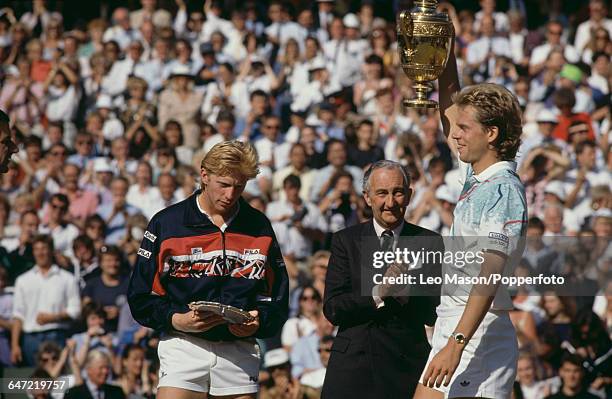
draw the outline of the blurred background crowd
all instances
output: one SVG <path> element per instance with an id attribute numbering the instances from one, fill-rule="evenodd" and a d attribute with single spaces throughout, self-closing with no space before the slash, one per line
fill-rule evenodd
<path id="1" fill-rule="evenodd" d="M 11 116 L 14 138 L 21 149 L 7 174 L 0 177 L 0 361 L 5 375 L 68 376 L 71 384 L 113 382 L 131 399 L 155 396 L 158 334 L 134 323 L 126 303 L 127 282 L 149 219 L 160 210 L 189 196 L 199 186 L 199 163 L 212 145 L 233 138 L 253 143 L 261 162 L 261 173 L 247 185 L 243 196 L 271 219 L 291 278 L 291 316 L 277 338 L 262 342 L 261 398 L 318 398 L 335 330 L 321 313 L 330 238 L 334 232 L 372 216 L 361 196 L 362 175 L 369 164 L 383 158 L 399 161 L 410 170 L 414 193 L 405 220 L 447 235 L 460 191 L 457 164 L 443 137 L 437 111 L 406 109 L 400 102 L 415 95 L 398 62 L 394 15 L 411 2 L 374 0 L 260 1 L 228 1 L 148 0 L 75 2 L 71 1 L 5 1 L 0 13 L 0 107 Z M 563 394 L 562 386 L 611 398 L 612 285 L 610 278 L 612 221 L 610 111 L 612 20 L 607 17 L 610 1 L 440 1 L 439 9 L 449 13 L 456 31 L 455 51 L 462 85 L 494 81 L 515 92 L 524 111 L 524 133 L 517 169 L 526 187 L 530 219 L 528 226 L 530 241 L 517 274 L 562 274 L 573 284 L 592 287 L 594 295 L 573 297 L 525 287 L 514 293 L 516 309 L 512 314 L 521 348 L 515 397 L 532 399 Z M 20 324 L 18 338 L 9 332 L 16 321 Z"/>

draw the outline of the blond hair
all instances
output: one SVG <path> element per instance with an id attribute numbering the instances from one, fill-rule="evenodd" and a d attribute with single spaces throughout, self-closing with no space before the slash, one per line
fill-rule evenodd
<path id="1" fill-rule="evenodd" d="M 256 152 L 252 145 L 236 140 L 232 140 L 219 143 L 213 146 L 210 151 L 206 154 L 201 163 L 201 168 L 207 171 L 207 173 L 214 174 L 220 176 L 227 176 L 237 172 L 248 179 L 256 177 L 259 172 L 258 163 L 258 157 Z"/>
<path id="2" fill-rule="evenodd" d="M 457 106 L 462 107 L 470 106 L 474 108 L 475 112 L 475 120 L 487 128 L 497 127 L 499 132 L 497 138 L 492 144 L 495 148 L 501 160 L 514 160 L 518 149 L 521 142 L 520 138 L 522 131 L 522 121 L 521 117 L 522 113 L 517 98 L 507 89 L 501 85 L 490 83 L 484 83 L 466 87 L 453 96 L 453 101 Z"/>

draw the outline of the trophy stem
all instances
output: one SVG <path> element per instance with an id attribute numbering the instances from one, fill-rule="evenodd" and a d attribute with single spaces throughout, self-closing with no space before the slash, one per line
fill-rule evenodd
<path id="1" fill-rule="evenodd" d="M 427 99 L 427 94 L 430 88 L 426 82 L 416 82 L 413 84 L 413 88 L 416 94 L 416 98 L 409 100 L 404 100 L 403 104 L 407 107 L 414 108 L 432 108 L 436 109 L 439 107 L 438 103 L 432 100 Z"/>

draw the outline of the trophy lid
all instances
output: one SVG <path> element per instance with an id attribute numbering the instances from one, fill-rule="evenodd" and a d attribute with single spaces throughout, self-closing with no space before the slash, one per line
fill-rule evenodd
<path id="1" fill-rule="evenodd" d="M 441 22 L 446 22 L 450 21 L 450 20 L 447 14 L 442 12 L 437 12 L 438 0 L 415 0 L 413 9 L 411 10 L 411 14 L 413 14 L 413 18 L 424 21 L 427 20 Z"/>

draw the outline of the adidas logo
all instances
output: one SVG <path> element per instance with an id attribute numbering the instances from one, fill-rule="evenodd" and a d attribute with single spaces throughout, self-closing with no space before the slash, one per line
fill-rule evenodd
<path id="1" fill-rule="evenodd" d="M 470 383 L 470 381 L 465 381 L 465 380 L 461 382 L 460 381 L 460 385 L 463 387 L 465 387 L 469 385 Z"/>

